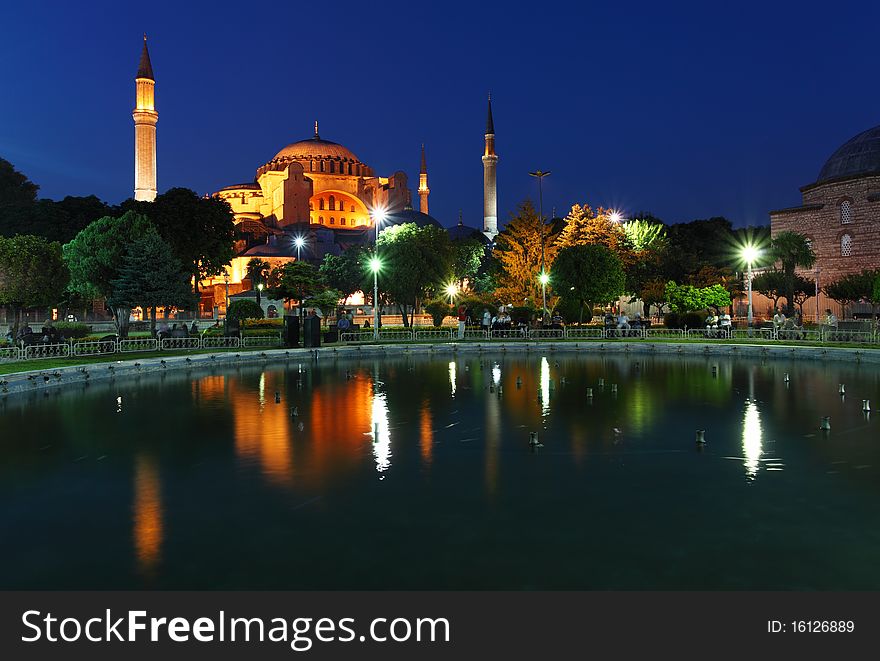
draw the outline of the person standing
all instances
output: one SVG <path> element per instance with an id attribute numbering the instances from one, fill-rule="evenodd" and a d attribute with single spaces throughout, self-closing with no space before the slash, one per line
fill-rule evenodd
<path id="1" fill-rule="evenodd" d="M 467 318 L 467 309 L 464 305 L 460 305 L 458 309 L 458 339 L 463 341 L 464 337 Z"/>
<path id="2" fill-rule="evenodd" d="M 486 307 L 485 307 L 482 316 L 482 329 L 487 332 L 491 329 L 491 325 L 492 316 Z"/>

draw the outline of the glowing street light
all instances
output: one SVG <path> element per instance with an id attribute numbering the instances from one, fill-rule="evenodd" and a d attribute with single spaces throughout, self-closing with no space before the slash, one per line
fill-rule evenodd
<path id="1" fill-rule="evenodd" d="M 623 216 L 618 210 L 614 210 L 610 213 L 609 218 L 612 223 L 619 223 L 623 221 Z"/>
<path id="2" fill-rule="evenodd" d="M 297 250 L 297 261 L 301 260 L 300 259 L 300 252 L 303 246 L 305 245 L 306 241 L 304 237 L 299 235 L 294 238 L 294 245 Z"/>
<path id="3" fill-rule="evenodd" d="M 378 256 L 378 238 L 380 230 L 380 226 L 386 219 L 387 215 L 385 209 L 381 207 L 375 207 L 371 213 L 375 228 L 374 256 L 370 261 L 370 267 L 374 275 L 374 287 L 373 310 L 374 323 L 373 324 L 373 336 L 375 340 L 379 340 L 379 312 L 378 289 L 378 273 L 381 268 L 381 262 Z"/>
<path id="4" fill-rule="evenodd" d="M 545 240 L 544 233 L 544 220 L 542 206 L 542 182 L 544 177 L 549 176 L 552 172 L 538 170 L 533 172 L 529 172 L 530 175 L 538 179 L 539 189 L 539 213 L 541 224 L 541 273 L 545 273 L 545 253 L 544 244 Z M 546 283 L 542 283 L 542 302 L 543 306 L 542 313 L 542 319 L 546 314 L 547 310 L 546 295 Z"/>
<path id="5" fill-rule="evenodd" d="M 449 283 L 445 288 L 445 292 L 449 297 L 450 301 L 450 305 L 452 305 L 454 297 L 458 294 L 458 286 L 454 283 Z"/>
<path id="6" fill-rule="evenodd" d="M 753 320 L 752 285 L 753 274 L 752 270 L 752 266 L 760 254 L 758 248 L 751 244 L 747 244 L 743 248 L 741 253 L 742 259 L 747 263 L 748 311 L 747 324 L 751 334 Z"/>
<path id="7" fill-rule="evenodd" d="M 539 277 L 539 280 L 541 284 L 546 286 L 550 279 L 549 274 L 545 273 L 541 273 Z"/>

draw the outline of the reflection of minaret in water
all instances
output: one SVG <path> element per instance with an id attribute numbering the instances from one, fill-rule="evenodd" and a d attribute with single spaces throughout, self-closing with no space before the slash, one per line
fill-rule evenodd
<path id="1" fill-rule="evenodd" d="M 135 174 L 134 199 L 140 201 L 154 201 L 157 194 L 156 126 L 158 119 L 158 114 L 155 109 L 154 93 L 155 81 L 147 46 L 145 33 L 141 58 L 136 76 L 136 106 L 132 114 L 135 126 Z"/>
<path id="2" fill-rule="evenodd" d="M 495 152 L 495 135 L 490 96 L 488 103 L 488 114 L 484 154 L 482 158 L 484 171 L 484 225 L 483 232 L 491 241 L 498 234 L 496 184 L 496 170 L 498 158 Z"/>
<path id="3" fill-rule="evenodd" d="M 418 192 L 420 200 L 420 213 L 429 214 L 428 207 L 428 198 L 430 191 L 428 184 L 428 178 L 426 165 L 425 148 L 424 144 L 422 144 L 421 153 L 421 161 Z"/>
<path id="4" fill-rule="evenodd" d="M 163 516 L 161 496 L 161 483 L 158 469 L 155 459 L 147 455 L 139 454 L 135 460 L 133 518 L 133 543 L 137 568 L 142 575 L 153 576 L 160 560 L 163 538 Z"/>

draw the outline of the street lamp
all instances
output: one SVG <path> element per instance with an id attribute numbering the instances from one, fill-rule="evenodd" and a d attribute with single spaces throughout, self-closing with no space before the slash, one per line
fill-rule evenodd
<path id="1" fill-rule="evenodd" d="M 294 244 L 296 248 L 297 252 L 297 261 L 300 261 L 300 252 L 302 248 L 305 244 L 305 237 L 299 235 L 294 238 Z"/>
<path id="2" fill-rule="evenodd" d="M 618 211 L 614 209 L 609 216 L 609 220 L 613 223 L 620 223 L 623 219 L 622 214 Z"/>
<path id="3" fill-rule="evenodd" d="M 816 267 L 814 272 L 815 278 L 815 294 L 816 304 L 816 324 L 818 325 L 820 321 L 820 311 L 819 292 L 820 288 L 819 281 L 819 277 L 821 273 L 821 268 Z"/>
<path id="4" fill-rule="evenodd" d="M 381 224 L 386 218 L 386 213 L 384 209 L 380 207 L 375 207 L 371 213 L 375 228 L 374 256 L 370 261 L 370 267 L 373 272 L 374 280 L 373 317 L 374 317 L 373 332 L 374 339 L 379 340 L 379 313 L 378 290 L 378 273 L 381 268 L 381 261 L 378 256 L 378 238 Z"/>
<path id="5" fill-rule="evenodd" d="M 445 288 L 445 292 L 449 296 L 450 302 L 452 306 L 454 298 L 458 292 L 458 286 L 454 283 L 449 283 Z"/>
<path id="6" fill-rule="evenodd" d="M 229 302 L 229 275 L 228 271 L 224 270 L 223 278 L 225 285 L 225 299 L 224 316 L 224 320 L 226 317 L 228 312 Z"/>
<path id="7" fill-rule="evenodd" d="M 748 310 L 747 324 L 750 332 L 753 324 L 752 284 L 753 275 L 752 270 L 752 266 L 759 254 L 759 250 L 751 244 L 748 244 L 742 248 L 742 258 L 747 264 Z"/>
<path id="8" fill-rule="evenodd" d="M 542 206 L 542 181 L 544 177 L 549 176 L 551 172 L 538 170 L 528 174 L 538 179 L 539 187 L 539 213 L 541 224 L 541 270 L 540 279 L 542 283 L 542 319 L 546 314 L 547 307 L 546 298 L 546 282 L 547 282 L 545 270 L 545 253 L 544 220 Z"/>

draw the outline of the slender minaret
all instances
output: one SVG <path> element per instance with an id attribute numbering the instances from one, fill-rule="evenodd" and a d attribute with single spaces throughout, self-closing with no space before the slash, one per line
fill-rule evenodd
<path id="1" fill-rule="evenodd" d="M 420 213 L 429 214 L 428 207 L 428 198 L 430 191 L 428 187 L 428 178 L 426 165 L 425 148 L 424 144 L 422 144 L 421 155 L 421 163 L 420 172 L 418 193 L 420 200 Z"/>
<path id="2" fill-rule="evenodd" d="M 136 77 L 136 107 L 132 114 L 135 126 L 135 178 L 134 199 L 140 201 L 155 201 L 157 192 L 156 126 L 158 118 L 154 102 L 154 91 L 155 81 L 147 47 L 145 33 L 142 53 Z"/>
<path id="3" fill-rule="evenodd" d="M 491 241 L 498 234 L 497 223 L 496 171 L 498 157 L 495 152 L 495 135 L 491 104 L 491 97 L 489 95 L 487 127 L 485 138 L 485 150 L 482 158 L 484 171 L 484 233 Z"/>

